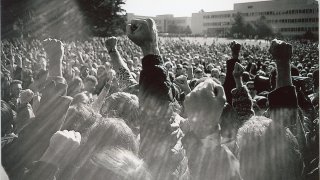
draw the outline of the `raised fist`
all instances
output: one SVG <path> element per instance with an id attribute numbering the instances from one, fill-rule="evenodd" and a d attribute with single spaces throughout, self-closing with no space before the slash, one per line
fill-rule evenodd
<path id="1" fill-rule="evenodd" d="M 231 47 L 232 52 L 239 52 L 241 48 L 241 46 L 238 42 L 234 41 L 233 40 L 230 44 L 230 49 Z"/>
<path id="2" fill-rule="evenodd" d="M 291 44 L 285 42 L 280 40 L 275 39 L 273 40 L 272 41 L 269 50 L 274 59 L 279 60 L 289 60 L 291 58 L 292 54 L 292 48 Z"/>
<path id="3" fill-rule="evenodd" d="M 54 164 L 59 167 L 66 165 L 70 159 L 75 154 L 75 150 L 80 146 L 81 138 L 81 136 L 79 132 L 71 131 L 63 130 L 65 131 L 58 131 L 51 137 L 49 146 L 46 151 L 42 156 L 40 160 L 45 162 Z"/>
<path id="4" fill-rule="evenodd" d="M 154 20 L 149 18 L 147 19 L 135 19 L 131 21 L 131 24 L 128 24 L 126 28 L 128 38 L 136 44 L 142 48 L 151 44 L 154 45 L 158 44 L 157 43 L 157 33 L 156 24 Z"/>
<path id="5" fill-rule="evenodd" d="M 81 136 L 79 132 L 71 131 L 63 130 L 65 131 L 58 131 L 54 134 L 53 135 L 50 140 L 50 144 L 49 147 L 56 152 L 61 153 L 65 153 L 69 151 L 71 151 L 78 148 L 80 145 L 81 140 Z"/>
<path id="6" fill-rule="evenodd" d="M 115 37 L 111 37 L 109 38 L 105 41 L 105 45 L 108 51 L 109 51 L 116 48 L 117 43 L 118 39 Z"/>
<path id="7" fill-rule="evenodd" d="M 240 63 L 236 62 L 234 67 L 233 74 L 234 78 L 238 78 L 241 77 L 245 69 L 244 68 Z"/>
<path id="8" fill-rule="evenodd" d="M 187 115 L 189 123 L 190 121 L 191 130 L 200 137 L 203 138 L 213 133 L 212 130 L 218 125 L 219 121 L 226 99 L 223 87 L 211 79 L 208 78 L 193 89 L 186 97 L 184 102 L 185 110 Z"/>
<path id="9" fill-rule="evenodd" d="M 63 55 L 64 53 L 64 49 L 63 44 L 60 40 L 54 39 L 49 38 L 49 39 L 44 40 L 43 43 L 44 50 L 46 51 L 47 55 L 50 60 L 52 59 L 56 60 L 57 59 L 62 60 Z"/>

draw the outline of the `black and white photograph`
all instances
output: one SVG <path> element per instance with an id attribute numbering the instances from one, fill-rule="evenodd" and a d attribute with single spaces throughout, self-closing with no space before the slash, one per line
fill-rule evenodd
<path id="1" fill-rule="evenodd" d="M 319 180 L 319 0 L 1 0 L 1 165 L 0 170 L 1 180 Z"/>

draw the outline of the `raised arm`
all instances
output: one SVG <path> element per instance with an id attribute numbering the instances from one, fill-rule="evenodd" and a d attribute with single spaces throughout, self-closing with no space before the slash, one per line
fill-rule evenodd
<path id="1" fill-rule="evenodd" d="M 142 51 L 144 56 L 151 55 L 160 55 L 160 52 L 158 46 L 158 38 L 156 26 L 154 20 L 150 19 L 136 19 L 138 20 L 133 20 L 130 22 L 132 23 L 127 25 L 126 29 L 128 37 L 128 38 L 140 47 Z"/>
<path id="2" fill-rule="evenodd" d="M 242 65 L 236 62 L 234 67 L 233 74 L 236 86 L 231 92 L 232 96 L 232 105 L 236 111 L 238 116 L 239 124 L 241 126 L 243 122 L 249 119 L 250 117 L 254 115 L 253 107 L 253 103 L 249 93 L 247 87 L 243 85 L 242 76 L 244 69 Z"/>
<path id="3" fill-rule="evenodd" d="M 298 106 L 297 95 L 295 87 L 292 82 L 291 76 L 291 72 L 290 61 L 292 54 L 292 46 L 286 42 L 274 39 L 271 43 L 269 51 L 276 62 L 277 68 L 276 89 L 270 93 L 268 97 L 270 109 L 270 116 L 273 121 L 277 124 L 284 127 L 289 128 L 292 133 L 296 136 L 300 146 L 304 147 L 306 143 L 305 135 L 302 123 L 299 119 L 298 114 Z"/>
<path id="4" fill-rule="evenodd" d="M 131 86 L 129 85 L 137 84 L 136 80 L 133 78 L 129 69 L 120 54 L 117 48 L 117 43 L 118 39 L 115 37 L 111 37 L 105 41 L 105 45 L 108 51 L 111 58 L 111 63 L 119 78 L 120 82 L 120 83 L 124 83 L 126 87 Z"/>

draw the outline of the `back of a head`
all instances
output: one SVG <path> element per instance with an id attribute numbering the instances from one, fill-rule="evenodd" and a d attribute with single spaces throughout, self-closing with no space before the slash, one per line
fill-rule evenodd
<path id="1" fill-rule="evenodd" d="M 100 149 L 104 149 L 106 147 L 111 147 L 109 146 L 122 148 L 133 152 L 136 153 L 138 152 L 138 143 L 136 137 L 130 128 L 122 119 L 114 118 L 101 118 L 97 119 L 95 124 L 90 131 L 86 146 L 91 147 L 93 147 L 96 151 Z"/>
<path id="2" fill-rule="evenodd" d="M 237 142 L 239 146 L 239 157 L 241 174 L 244 179 L 253 180 L 259 179 L 260 180 L 267 180 L 271 179 L 275 180 L 288 179 L 300 179 L 302 167 L 301 159 L 296 139 L 290 132 L 273 124 L 272 120 L 262 116 L 253 116 L 253 117 L 243 124 L 243 125 L 239 130 L 237 136 Z"/>
<path id="3" fill-rule="evenodd" d="M 100 112 L 103 116 L 104 114 L 108 116 L 109 117 L 119 117 L 123 119 L 129 126 L 130 127 L 135 126 L 140 123 L 139 122 L 139 101 L 137 96 L 135 95 L 123 92 L 116 92 L 118 93 L 113 93 L 113 94 L 106 98 L 105 102 L 102 107 L 100 111 Z"/>
<path id="4" fill-rule="evenodd" d="M 99 151 L 93 154 L 89 160 L 84 164 L 78 173 L 76 179 L 80 180 L 83 179 L 88 179 L 103 180 L 107 179 L 118 180 L 152 180 L 151 175 L 142 160 L 138 158 L 135 154 L 130 151 L 120 148 L 110 147 Z"/>
<path id="5" fill-rule="evenodd" d="M 76 77 L 68 84 L 67 95 L 69 96 L 73 96 L 80 92 L 83 88 L 83 82 L 81 78 L 80 77 Z"/>

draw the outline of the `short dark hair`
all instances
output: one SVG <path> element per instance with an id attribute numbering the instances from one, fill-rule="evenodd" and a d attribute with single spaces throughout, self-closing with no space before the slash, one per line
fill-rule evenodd
<path id="1" fill-rule="evenodd" d="M 90 76 L 88 76 L 84 79 L 84 83 L 86 81 L 90 81 L 94 83 L 95 85 L 95 87 L 98 83 L 97 78 L 94 76 L 88 75 Z"/>

